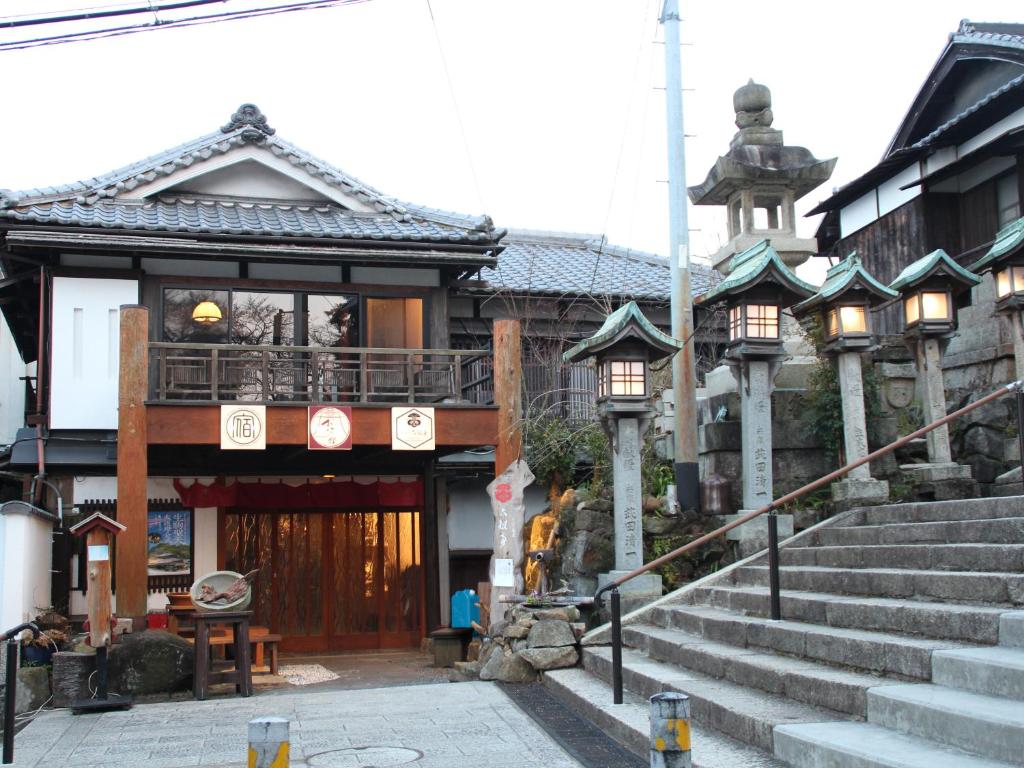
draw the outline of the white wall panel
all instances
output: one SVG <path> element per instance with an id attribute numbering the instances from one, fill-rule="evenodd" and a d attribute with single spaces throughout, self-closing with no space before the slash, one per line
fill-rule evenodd
<path id="1" fill-rule="evenodd" d="M 21 359 L 5 319 L 0 315 L 0 445 L 8 445 L 14 441 L 17 429 L 24 425 L 25 395 L 25 382 L 19 379 L 27 374 L 27 367 Z"/>
<path id="2" fill-rule="evenodd" d="M 440 275 L 439 270 L 433 269 L 371 267 L 362 267 L 352 266 L 350 273 L 351 283 L 359 283 L 385 285 L 406 285 L 436 287 L 440 285 Z"/>
<path id="3" fill-rule="evenodd" d="M 885 215 L 920 195 L 922 186 L 916 185 L 904 190 L 901 187 L 919 180 L 920 174 L 918 163 L 914 163 L 885 182 L 878 187 L 878 203 L 879 215 Z"/>
<path id="4" fill-rule="evenodd" d="M 206 260 L 141 258 L 141 267 L 147 274 L 195 277 L 228 277 L 237 278 L 239 271 L 237 262 L 210 261 Z"/>
<path id="5" fill-rule="evenodd" d="M 119 308 L 123 304 L 138 304 L 138 281 L 113 279 L 55 277 L 53 283 L 50 427 L 54 429 L 117 429 Z"/>
<path id="6" fill-rule="evenodd" d="M 873 189 L 861 197 L 840 209 L 840 225 L 841 237 L 846 237 L 874 221 L 878 218 L 877 190 Z"/>

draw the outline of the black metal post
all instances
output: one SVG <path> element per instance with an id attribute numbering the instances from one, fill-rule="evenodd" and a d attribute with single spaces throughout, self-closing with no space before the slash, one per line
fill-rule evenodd
<path id="1" fill-rule="evenodd" d="M 771 619 L 777 621 L 781 619 L 780 580 L 779 573 L 778 523 L 777 515 L 774 510 L 767 515 L 768 531 L 768 553 Z"/>
<path id="2" fill-rule="evenodd" d="M 108 678 L 108 653 L 107 648 L 104 644 L 96 649 L 96 666 L 97 688 L 96 698 L 102 701 L 108 698 L 107 688 Z"/>
<path id="3" fill-rule="evenodd" d="M 3 764 L 13 763 L 14 754 L 15 704 L 17 681 L 17 665 L 18 645 L 16 637 L 10 637 L 6 643 L 6 681 L 3 726 Z"/>
<path id="4" fill-rule="evenodd" d="M 622 654 L 621 613 L 620 594 L 617 588 L 611 591 L 610 607 L 611 611 L 612 665 L 613 704 L 623 704 Z"/>
<path id="5" fill-rule="evenodd" d="M 1019 445 L 1021 465 L 1024 466 L 1024 390 L 1018 389 L 1016 394 L 1017 408 L 1018 441 Z"/>

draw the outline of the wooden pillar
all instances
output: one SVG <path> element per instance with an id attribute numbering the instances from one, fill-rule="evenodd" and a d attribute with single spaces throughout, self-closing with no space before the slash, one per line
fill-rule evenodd
<path id="1" fill-rule="evenodd" d="M 120 341 L 117 464 L 117 521 L 127 529 L 117 539 L 116 595 L 116 614 L 121 617 L 144 618 L 147 608 L 147 539 L 148 517 L 147 481 L 148 475 L 147 436 L 145 404 L 148 388 L 147 344 L 148 338 L 148 309 L 138 305 L 122 305 L 120 309 Z"/>
<path id="2" fill-rule="evenodd" d="M 498 408 L 498 432 L 495 459 L 495 476 L 499 475 L 522 454 L 522 441 L 521 423 L 522 413 L 521 322 L 517 319 L 495 319 L 493 327 L 494 351 L 494 398 Z"/>

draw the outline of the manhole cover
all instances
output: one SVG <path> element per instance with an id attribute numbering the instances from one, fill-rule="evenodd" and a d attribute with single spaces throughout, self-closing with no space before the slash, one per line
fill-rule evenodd
<path id="1" fill-rule="evenodd" d="M 329 768 L 382 768 L 407 764 L 418 760 L 423 757 L 423 752 L 413 749 L 389 746 L 368 746 L 326 751 L 312 756 L 307 760 L 308 765 Z"/>

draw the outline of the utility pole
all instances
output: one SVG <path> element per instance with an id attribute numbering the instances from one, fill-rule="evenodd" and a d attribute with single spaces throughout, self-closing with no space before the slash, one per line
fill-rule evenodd
<path id="1" fill-rule="evenodd" d="M 674 443 L 674 467 L 678 501 L 683 511 L 700 511 L 699 473 L 697 443 L 696 378 L 689 262 L 689 239 L 685 166 L 685 156 L 678 0 L 665 0 L 661 20 L 664 30 L 670 224 L 671 328 L 672 336 L 686 344 L 673 358 L 672 363 L 675 418 Z"/>

